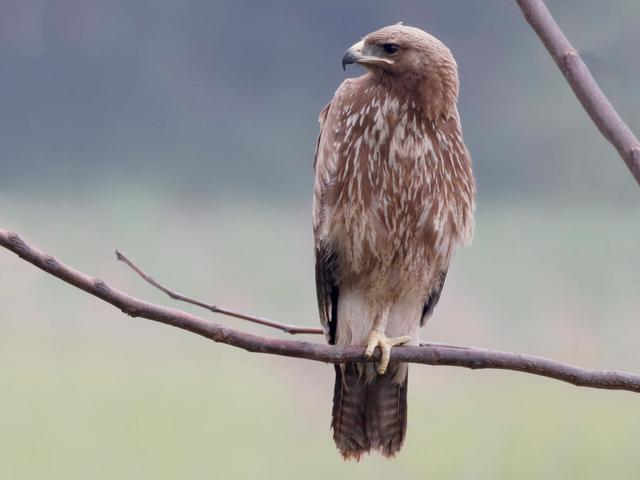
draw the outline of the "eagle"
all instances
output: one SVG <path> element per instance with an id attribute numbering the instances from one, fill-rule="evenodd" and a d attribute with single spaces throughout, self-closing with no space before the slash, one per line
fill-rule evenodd
<path id="1" fill-rule="evenodd" d="M 313 217 L 317 293 L 320 320 L 329 343 L 340 346 L 354 345 L 365 347 L 365 355 L 371 357 L 378 346 L 382 354 L 377 364 L 347 363 L 336 365 L 331 427 L 336 446 L 344 458 L 359 460 L 364 453 L 376 451 L 389 458 L 399 451 L 406 435 L 408 365 L 389 361 L 391 348 L 400 344 L 417 345 L 419 328 L 425 325 L 438 302 L 453 253 L 460 246 L 470 243 L 474 228 L 475 184 L 469 152 L 464 144 L 457 104 L 459 88 L 457 65 L 449 49 L 441 41 L 420 29 L 399 24 L 373 31 L 347 50 L 342 59 L 343 70 L 347 64 L 359 64 L 366 70 L 362 76 L 346 79 L 319 115 L 320 133 L 316 142 Z"/>

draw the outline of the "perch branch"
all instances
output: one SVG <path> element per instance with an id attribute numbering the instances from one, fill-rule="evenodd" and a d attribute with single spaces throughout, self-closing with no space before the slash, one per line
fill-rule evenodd
<path id="1" fill-rule="evenodd" d="M 636 180 L 640 185 L 640 143 L 627 125 L 621 118 L 602 91 L 579 54 L 573 47 L 550 13 L 543 0 L 516 0 L 526 20 L 536 33 L 556 63 L 580 102 L 594 123 L 605 138 L 614 146 Z"/>
<path id="2" fill-rule="evenodd" d="M 200 307 L 215 313 L 249 321 L 258 324 L 270 327 L 275 328 L 289 334 L 323 334 L 322 328 L 306 327 L 286 324 L 261 317 L 246 314 L 213 305 L 181 294 L 163 285 L 145 272 L 136 264 L 121 252 L 116 249 L 115 253 L 118 260 L 124 263 L 140 276 L 144 281 L 168 295 L 170 298 Z"/>
<path id="3" fill-rule="evenodd" d="M 229 328 L 186 312 L 147 302 L 131 296 L 110 286 L 103 281 L 87 275 L 68 266 L 28 244 L 16 234 L 0 229 L 0 245 L 13 252 L 26 261 L 65 282 L 76 287 L 116 307 L 129 316 L 144 318 L 180 328 L 197 334 L 217 342 L 226 344 L 252 352 L 265 353 L 332 363 L 377 361 L 380 353 L 378 349 L 372 359 L 364 358 L 364 348 L 355 346 L 343 347 L 282 339 L 267 338 Z M 552 360 L 518 353 L 510 353 L 483 349 L 449 346 L 430 345 L 394 347 L 391 360 L 432 365 L 444 365 L 478 369 L 500 369 L 517 371 L 551 378 L 579 386 L 615 390 L 625 390 L 640 393 L 640 375 L 619 371 L 588 370 Z"/>

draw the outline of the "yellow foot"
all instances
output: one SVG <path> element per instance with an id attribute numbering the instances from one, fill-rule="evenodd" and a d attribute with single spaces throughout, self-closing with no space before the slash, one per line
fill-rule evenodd
<path id="1" fill-rule="evenodd" d="M 365 352 L 365 356 L 369 358 L 372 357 L 376 347 L 380 346 L 381 352 L 381 358 L 376 367 L 377 372 L 381 375 L 385 373 L 389 364 L 391 348 L 397 345 L 403 344 L 411 340 L 411 336 L 404 336 L 393 338 L 389 338 L 382 332 L 374 330 L 369 335 Z"/>

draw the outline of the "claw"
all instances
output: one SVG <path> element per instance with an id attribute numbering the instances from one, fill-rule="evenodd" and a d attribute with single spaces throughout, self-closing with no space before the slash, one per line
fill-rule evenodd
<path id="1" fill-rule="evenodd" d="M 375 330 L 370 333 L 367 343 L 367 346 L 365 351 L 365 355 L 368 359 L 372 357 L 376 347 L 380 347 L 381 351 L 381 358 L 376 367 L 378 374 L 382 375 L 386 372 L 390 358 L 391 348 L 394 346 L 406 343 L 411 340 L 411 336 L 402 336 L 393 338 L 389 338 L 382 332 Z"/>

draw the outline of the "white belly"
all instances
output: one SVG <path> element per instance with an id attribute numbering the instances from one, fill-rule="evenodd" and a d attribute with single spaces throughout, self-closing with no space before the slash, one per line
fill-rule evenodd
<path id="1" fill-rule="evenodd" d="M 379 313 L 379 306 L 372 305 L 361 289 L 350 287 L 340 290 L 338 306 L 338 318 L 336 334 L 336 344 L 341 346 L 350 345 L 365 345 L 373 327 L 374 316 Z M 413 295 L 401 297 L 390 307 L 385 333 L 389 337 L 396 337 L 406 335 L 411 336 L 413 340 L 409 344 L 417 344 L 417 334 L 420 323 L 424 298 Z"/>

